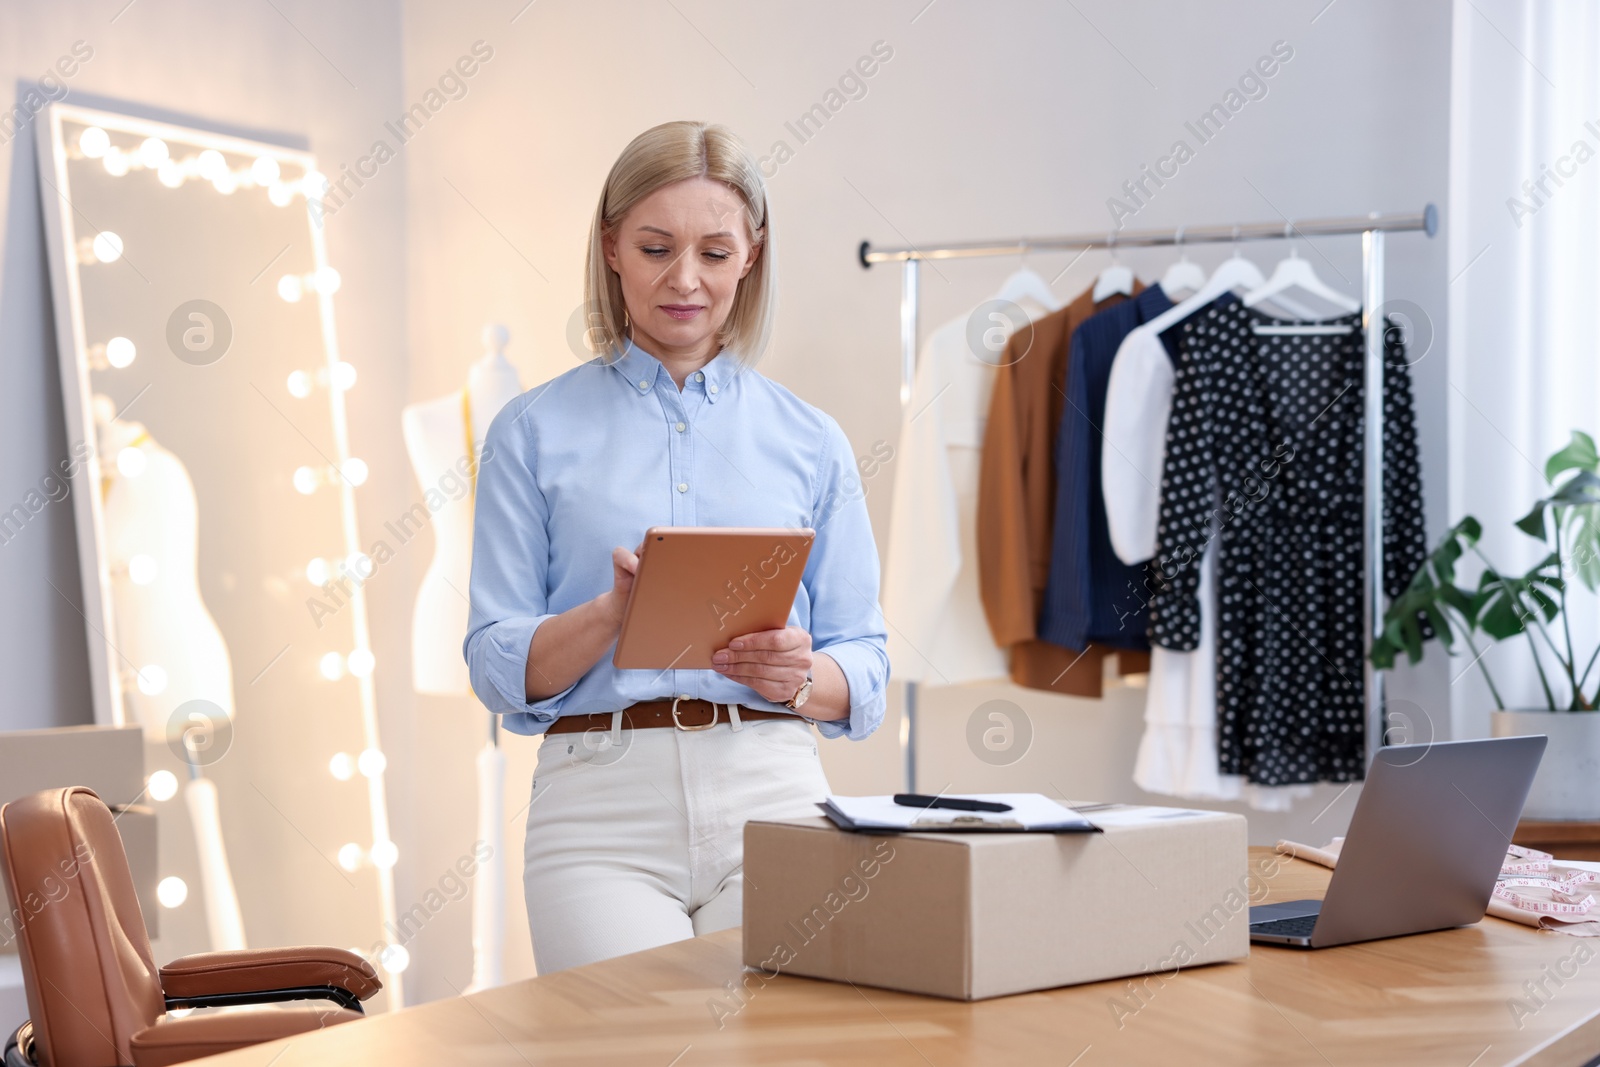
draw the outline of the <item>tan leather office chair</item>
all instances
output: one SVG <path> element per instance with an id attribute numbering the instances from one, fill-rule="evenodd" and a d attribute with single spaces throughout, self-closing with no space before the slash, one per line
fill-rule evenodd
<path id="1" fill-rule="evenodd" d="M 5 933 L 16 933 L 30 1019 L 14 1033 L 4 1052 L 5 1067 L 160 1067 L 362 1018 L 360 1003 L 382 988 L 374 968 L 359 956 L 343 949 L 311 947 L 213 952 L 183 957 L 157 970 L 123 846 L 111 812 L 90 788 L 73 787 L 42 791 L 0 806 L 0 863 L 12 910 L 0 921 Z M 256 1005 L 173 1015 L 169 1009 L 225 1006 Z"/>

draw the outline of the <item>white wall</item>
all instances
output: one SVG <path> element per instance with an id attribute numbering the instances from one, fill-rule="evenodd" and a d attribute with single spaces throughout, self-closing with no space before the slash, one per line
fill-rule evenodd
<path id="1" fill-rule="evenodd" d="M 460 100 L 450 102 L 408 146 L 410 398 L 423 399 L 457 388 L 487 319 L 511 326 L 513 359 L 530 385 L 573 366 L 566 328 L 580 300 L 583 245 L 605 171 L 632 135 L 669 118 L 704 118 L 729 124 L 762 156 L 781 138 L 795 151 L 769 181 L 783 276 L 780 340 L 761 369 L 837 417 L 860 453 L 898 436 L 898 272 L 856 265 L 857 243 L 904 244 L 1112 228 L 1105 201 L 1185 132 L 1276 40 L 1288 41 L 1295 56 L 1127 225 L 1137 227 L 1408 210 L 1445 199 L 1450 10 L 1447 3 L 1006 4 L 826 2 L 784 7 L 691 1 L 672 5 L 499 3 L 409 4 L 406 16 L 406 100 L 414 100 L 478 38 L 495 50 Z M 923 692 L 921 785 L 959 790 L 1005 788 L 1138 800 L 1130 778 L 1141 710 L 1140 693 L 1118 687 L 1096 702 L 1002 687 Z M 419 698 L 413 748 L 436 754 L 440 781 L 464 782 L 482 719 L 472 702 Z M 896 685 L 887 723 L 871 740 L 824 746 L 830 781 L 839 792 L 886 791 L 899 786 Z M 1445 242 L 1408 234 L 1390 239 L 1390 296 L 1414 301 L 1443 329 Z M 1018 703 L 1036 732 L 1028 756 L 1008 769 L 986 766 L 965 747 L 965 721 L 978 704 L 1000 697 Z M 996 260 L 931 265 L 924 270 L 924 330 L 984 300 L 1016 263 Z M 1432 532 L 1443 527 L 1445 381 L 1439 340 L 1415 372 Z M 471 794 L 419 790 L 433 818 L 417 820 L 419 865 L 441 869 L 471 840 Z M 1357 794 L 1326 787 L 1287 817 L 1251 816 L 1253 841 L 1340 834 Z M 436 920 L 417 942 L 430 965 L 415 981 L 437 995 L 466 980 L 467 908 Z M 803 145 L 787 128 L 880 40 L 894 50 L 866 86 Z M 1340 237 L 1303 249 L 1326 279 L 1359 293 L 1359 239 Z M 529 973 L 519 882 L 521 815 L 509 822 L 510 970 Z M 1437 657 L 1393 689 L 1443 728 L 1444 672 Z M 1064 299 L 1089 284 L 1103 257 L 1033 256 Z M 533 744 L 510 737 L 509 813 L 525 805 Z M 867 489 L 875 533 L 884 544 L 893 463 Z M 1166 254 L 1130 253 L 1126 259 L 1148 278 L 1170 260 Z M 1270 265 L 1282 249 L 1262 247 L 1257 259 Z"/>

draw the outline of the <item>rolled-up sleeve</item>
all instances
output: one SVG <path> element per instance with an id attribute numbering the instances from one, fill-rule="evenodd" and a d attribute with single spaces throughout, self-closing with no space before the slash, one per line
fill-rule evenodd
<path id="1" fill-rule="evenodd" d="M 889 669 L 886 628 L 879 600 L 880 566 L 861 479 L 847 438 L 833 418 L 825 416 L 825 445 L 818 472 L 813 520 L 816 536 L 802 580 L 810 599 L 810 628 L 814 652 L 825 652 L 838 663 L 848 683 L 850 704 L 848 726 L 845 720 L 815 720 L 821 735 L 861 740 L 873 733 L 884 720 Z"/>
<path id="2" fill-rule="evenodd" d="M 550 617 L 546 582 L 549 563 L 548 506 L 535 478 L 533 445 L 524 403 L 513 403 L 501 411 L 491 423 L 480 460 L 476 489 L 468 630 L 463 647 L 473 691 L 490 712 L 528 713 L 540 720 L 553 720 L 572 686 L 539 701 L 527 701 L 525 677 L 533 634 Z"/>

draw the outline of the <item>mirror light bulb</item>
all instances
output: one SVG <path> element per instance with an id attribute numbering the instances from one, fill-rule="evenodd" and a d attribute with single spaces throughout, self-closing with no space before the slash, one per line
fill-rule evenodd
<path id="1" fill-rule="evenodd" d="M 145 554 L 139 554 L 130 558 L 128 562 L 129 579 L 136 585 L 147 585 L 153 582 L 157 576 L 158 568 L 156 561 L 152 556 Z"/>
<path id="2" fill-rule="evenodd" d="M 122 256 L 124 245 L 119 235 L 111 231 L 102 231 L 94 238 L 92 247 L 95 256 L 101 263 L 111 263 Z"/>
<path id="3" fill-rule="evenodd" d="M 393 974 L 401 973 L 408 967 L 410 960 L 409 952 L 402 946 L 397 944 L 389 944 L 379 955 L 379 962 L 386 972 Z"/>
<path id="4" fill-rule="evenodd" d="M 308 495 L 315 491 L 320 481 L 318 474 L 312 467 L 303 466 L 296 469 L 293 476 L 293 485 L 298 492 Z"/>
<path id="5" fill-rule="evenodd" d="M 217 192 L 226 195 L 232 194 L 238 187 L 238 177 L 231 171 L 225 170 L 212 179 L 212 183 Z"/>
<path id="6" fill-rule="evenodd" d="M 352 841 L 340 847 L 337 855 L 339 864 L 345 871 L 352 872 L 358 870 L 361 864 L 363 852 L 360 846 Z"/>
<path id="7" fill-rule="evenodd" d="M 312 584 L 319 587 L 327 583 L 331 576 L 329 565 L 326 559 L 318 557 L 311 560 L 307 565 L 305 573 L 307 580 Z"/>
<path id="8" fill-rule="evenodd" d="M 79 138 L 79 149 L 85 157 L 93 159 L 102 157 L 110 146 L 109 136 L 105 130 L 97 126 L 89 126 L 82 131 Z"/>
<path id="9" fill-rule="evenodd" d="M 133 445 L 120 450 L 117 455 L 116 463 L 119 473 L 127 477 L 136 477 L 144 472 L 147 465 L 147 457 L 141 448 Z"/>
<path id="10" fill-rule="evenodd" d="M 161 769 L 151 774 L 147 780 L 147 790 L 152 799 L 161 802 L 169 800 L 176 795 L 178 784 L 176 777 L 169 770 Z"/>
<path id="11" fill-rule="evenodd" d="M 201 152 L 198 158 L 198 172 L 200 176 L 208 180 L 214 181 L 221 175 L 227 173 L 228 169 L 226 158 L 217 150 L 208 148 Z"/>
<path id="12" fill-rule="evenodd" d="M 116 336 L 106 342 L 105 352 L 107 361 L 110 366 L 117 369 L 124 369 L 133 363 L 137 353 L 136 346 L 128 337 Z"/>
<path id="13" fill-rule="evenodd" d="M 178 188 L 183 184 L 184 178 L 183 167 L 169 158 L 161 162 L 157 167 L 157 177 L 161 184 L 169 188 Z"/>
<path id="14" fill-rule="evenodd" d="M 367 480 L 369 473 L 368 465 L 359 458 L 351 457 L 343 462 L 340 469 L 343 476 L 352 486 L 360 486 Z"/>
<path id="15" fill-rule="evenodd" d="M 369 856 L 375 867 L 385 870 L 393 868 L 398 859 L 398 848 L 391 840 L 376 841 L 369 852 Z"/>
<path id="16" fill-rule="evenodd" d="M 356 368 L 348 362 L 340 361 L 334 364 L 332 372 L 332 381 L 335 387 L 341 390 L 349 390 L 355 384 L 357 376 Z"/>
<path id="17" fill-rule="evenodd" d="M 330 651 L 322 656 L 319 662 L 319 670 L 323 677 L 330 681 L 336 681 L 343 677 L 344 671 L 344 657 L 336 651 Z"/>
<path id="18" fill-rule="evenodd" d="M 107 172 L 113 176 L 120 177 L 126 175 L 131 168 L 131 161 L 128 155 L 117 148 L 113 147 L 108 149 L 102 159 L 103 166 Z"/>
<path id="19" fill-rule="evenodd" d="M 141 693 L 148 696 L 158 695 L 166 689 L 168 678 L 166 671 L 158 665 L 151 664 L 139 669 L 137 677 L 137 684 Z"/>
<path id="20" fill-rule="evenodd" d="M 338 781 L 349 781 L 355 773 L 355 762 L 349 754 L 341 751 L 334 754 L 329 763 L 330 774 Z"/>
<path id="21" fill-rule="evenodd" d="M 169 150 L 167 144 L 161 139 L 157 137 L 148 137 L 140 145 L 138 152 L 140 162 L 147 168 L 155 169 L 169 159 Z"/>
<path id="22" fill-rule="evenodd" d="M 357 759 L 357 766 L 363 776 L 370 778 L 375 777 L 383 773 L 387 765 L 386 757 L 381 750 L 374 748 L 369 748 L 362 751 Z"/>
<path id="23" fill-rule="evenodd" d="M 250 173 L 256 184 L 266 186 L 277 182 L 280 176 L 280 166 L 276 159 L 269 156 L 263 156 L 256 159 L 252 164 Z"/>
<path id="24" fill-rule="evenodd" d="M 176 876 L 168 876 L 159 882 L 157 888 L 157 897 L 162 906 L 168 908 L 175 908 L 183 904 L 187 900 L 188 890 L 185 880 Z"/>
<path id="25" fill-rule="evenodd" d="M 304 291 L 302 280 L 298 275 L 284 275 L 279 280 L 277 287 L 278 295 L 287 302 L 294 303 L 300 300 Z"/>
<path id="26" fill-rule="evenodd" d="M 316 291 L 327 294 L 336 293 L 340 287 L 342 280 L 338 271 L 330 266 L 323 266 L 316 270 L 313 277 L 314 282 L 313 287 Z"/>
<path id="27" fill-rule="evenodd" d="M 375 657 L 369 649 L 357 649 L 350 653 L 347 660 L 349 672 L 356 677 L 366 677 L 370 675 L 375 665 Z M 364 752 L 362 759 L 367 758 Z M 380 753 L 378 758 L 382 759 Z"/>
<path id="28" fill-rule="evenodd" d="M 292 201 L 293 191 L 287 184 L 275 181 L 268 186 L 268 198 L 273 205 L 281 207 L 286 206 Z"/>
<path id="29" fill-rule="evenodd" d="M 297 399 L 303 399 L 309 396 L 313 389 L 313 382 L 311 376 L 303 370 L 297 370 L 290 373 L 287 380 L 287 388 L 289 393 Z"/>

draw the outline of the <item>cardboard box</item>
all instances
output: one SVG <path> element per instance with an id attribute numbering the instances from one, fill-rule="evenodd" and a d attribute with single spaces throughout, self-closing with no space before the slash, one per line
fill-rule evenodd
<path id="1" fill-rule="evenodd" d="M 747 822 L 744 849 L 743 961 L 770 977 L 779 972 L 968 1000 L 1176 969 L 1248 956 L 1249 883 L 1246 820 L 1240 814 L 1129 806 L 1089 814 L 1104 834 L 940 833 L 865 834 L 841 831 L 824 817 Z"/>
<path id="2" fill-rule="evenodd" d="M 136 803 L 144 789 L 144 738 L 141 726 L 84 726 L 0 732 L 0 803 L 46 789 L 81 785 L 91 787 L 108 806 Z"/>

